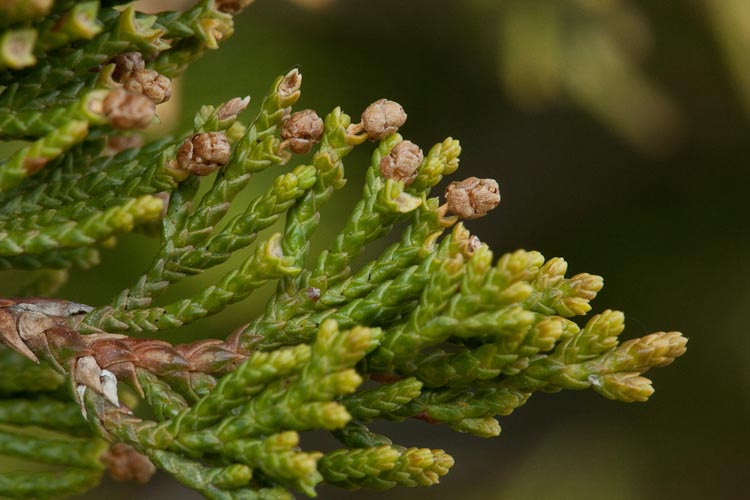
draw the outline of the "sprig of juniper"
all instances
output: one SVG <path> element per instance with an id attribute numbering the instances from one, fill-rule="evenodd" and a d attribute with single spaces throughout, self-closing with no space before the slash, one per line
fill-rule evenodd
<path id="1" fill-rule="evenodd" d="M 587 314 L 603 280 L 587 273 L 566 277 L 567 262 L 521 250 L 498 257 L 460 222 L 487 215 L 501 200 L 494 180 L 471 178 L 449 184 L 442 201 L 430 191 L 458 168 L 459 142 L 449 137 L 426 152 L 398 133 L 408 117 L 400 104 L 381 98 L 366 109 L 358 122 L 338 107 L 321 119 L 314 110 L 292 110 L 300 98 L 302 75 L 297 69 L 275 79 L 254 120 L 240 121 L 248 97 L 200 109 L 188 134 L 143 142 L 138 130 L 147 127 L 171 92 L 170 79 L 233 32 L 232 16 L 252 2 L 245 0 L 203 0 L 187 11 L 148 15 L 114 5 L 127 2 L 16 0 L 0 5 L 0 139 L 28 141 L 0 165 L 0 268 L 36 273 L 19 297 L 0 300 L 0 444 L 0 453 L 58 468 L 55 472 L 0 474 L 0 495 L 14 498 L 66 496 L 95 486 L 106 468 L 116 479 L 146 482 L 157 466 L 210 499 L 287 499 L 295 490 L 312 496 L 321 481 L 349 489 L 435 485 L 454 463 L 444 450 L 400 446 L 366 428 L 370 421 L 417 419 L 486 438 L 500 433 L 499 418 L 516 410 L 536 392 L 591 389 L 612 400 L 644 401 L 654 392 L 644 372 L 668 364 L 685 352 L 686 339 L 676 332 L 661 332 L 619 343 L 625 316 L 609 309 L 578 326 L 573 318 Z M 161 245 L 151 265 L 128 289 L 95 307 L 40 296 L 56 293 L 72 269 L 93 267 L 116 235 L 154 226 Z M 346 182 L 346 156 L 369 140 L 375 142 L 361 197 L 337 235 L 319 255 L 311 255 L 311 242 L 321 223 L 320 210 Z M 167 331 L 214 314 L 270 282 L 278 283 L 262 314 L 226 337 L 173 345 Z M 172 284 L 221 264 L 252 245 L 245 260 L 197 293 L 162 304 L 158 299 Z M 326 453 L 304 448 L 304 432 L 329 430 L 343 447 Z M 388 234 L 403 223 L 401 238 L 358 269 L 354 264 L 370 244 Z M 241 207 L 238 196 L 261 170 L 275 175 L 267 189 Z M 141 331 L 162 332 L 163 340 L 137 337 Z M 269 235 L 262 232 L 283 220 L 283 230 Z"/>

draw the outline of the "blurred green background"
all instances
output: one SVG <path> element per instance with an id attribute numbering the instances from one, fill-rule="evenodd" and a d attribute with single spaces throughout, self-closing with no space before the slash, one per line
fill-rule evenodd
<path id="1" fill-rule="evenodd" d="M 504 202 L 491 216 L 468 225 L 499 254 L 519 248 L 540 250 L 546 257 L 565 256 L 572 272 L 601 273 L 607 282 L 593 309 L 624 309 L 629 323 L 625 338 L 663 330 L 682 330 L 690 339 L 688 354 L 669 367 L 652 373 L 657 391 L 649 403 L 630 405 L 608 401 L 591 392 L 538 395 L 511 416 L 502 419 L 503 433 L 497 439 L 483 440 L 417 422 L 379 426 L 401 444 L 444 448 L 456 458 L 456 465 L 440 486 L 424 489 L 350 493 L 320 487 L 321 498 L 510 500 L 577 499 L 747 499 L 745 476 L 750 469 L 750 328 L 750 239 L 748 193 L 750 178 L 750 3 L 745 0 L 704 0 L 668 2 L 593 0 L 373 0 L 301 1 L 259 0 L 239 17 L 236 35 L 191 68 L 181 81 L 180 116 L 171 126 L 183 130 L 201 103 L 219 103 L 235 96 L 251 95 L 256 105 L 275 76 L 299 64 L 304 75 L 302 106 L 325 112 L 338 104 L 356 117 L 368 103 L 386 96 L 403 104 L 410 116 L 402 134 L 426 148 L 449 135 L 460 139 L 464 148 L 458 179 L 473 175 L 498 179 Z M 155 247 L 151 240 L 134 234 L 105 254 L 102 267 L 75 277 L 60 295 L 94 304 L 103 303 L 145 269 Z M 369 152 L 363 151 L 348 162 L 349 185 L 326 211 L 318 246 L 336 232 L 360 191 Z M 106 484 L 88 498 L 199 498 L 162 475 L 146 487 Z M 263 304 L 262 294 L 185 330 L 184 336 L 221 336 L 254 315 Z M 186 282 L 181 291 L 211 280 L 209 276 Z M 304 436 L 303 445 L 318 446 L 321 436 Z M 261 175 L 251 191 L 258 192 L 271 177 Z"/>

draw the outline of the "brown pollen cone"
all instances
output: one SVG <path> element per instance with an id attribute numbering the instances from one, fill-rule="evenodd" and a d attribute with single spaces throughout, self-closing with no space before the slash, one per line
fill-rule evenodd
<path id="1" fill-rule="evenodd" d="M 128 79 L 134 72 L 145 69 L 145 64 L 141 54 L 137 52 L 127 52 L 116 55 L 112 58 L 110 62 L 116 64 L 112 75 L 112 79 L 117 82 L 121 83 Z"/>
<path id="2" fill-rule="evenodd" d="M 447 186 L 445 193 L 447 201 L 447 207 L 450 212 L 464 219 L 473 219 L 482 217 L 499 204 L 500 200 L 499 187 L 497 182 L 492 179 L 480 179 L 475 177 L 471 177 L 459 182 L 454 182 Z"/>
<path id="3" fill-rule="evenodd" d="M 282 123 L 281 136 L 284 141 L 281 146 L 288 146 L 291 151 L 297 154 L 303 154 L 307 153 L 312 149 L 313 145 L 319 141 L 324 131 L 324 121 L 312 110 L 309 109 L 294 113 Z"/>
<path id="4" fill-rule="evenodd" d="M 127 91 L 123 89 L 115 89 L 109 93 L 103 102 L 103 112 L 108 118 L 112 126 L 119 130 L 144 129 L 151 124 L 155 115 L 155 106 L 154 102 L 144 95 Z"/>
<path id="5" fill-rule="evenodd" d="M 228 163 L 231 155 L 231 147 L 226 137 L 223 133 L 216 132 L 198 133 L 190 138 L 185 140 L 178 150 L 177 155 L 177 161 L 180 168 L 200 176 L 204 176 L 209 174 Z"/>
<path id="6" fill-rule="evenodd" d="M 396 102 L 385 99 L 380 99 L 366 108 L 362 115 L 362 126 L 371 140 L 380 140 L 393 134 L 406 122 L 407 116 L 402 106 Z"/>
<path id="7" fill-rule="evenodd" d="M 388 156 L 381 159 L 380 166 L 380 171 L 384 178 L 402 181 L 407 186 L 411 185 L 416 177 L 424 158 L 423 152 L 417 145 L 410 141 L 402 141 L 393 148 Z"/>
<path id="8" fill-rule="evenodd" d="M 142 94 L 149 98 L 156 104 L 160 104 L 169 100 L 172 94 L 171 83 L 170 79 L 151 69 L 144 69 L 133 72 L 125 81 L 124 88 L 129 91 Z"/>

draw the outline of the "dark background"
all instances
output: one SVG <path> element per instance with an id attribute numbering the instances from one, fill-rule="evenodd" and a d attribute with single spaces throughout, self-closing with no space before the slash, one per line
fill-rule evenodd
<path id="1" fill-rule="evenodd" d="M 346 493 L 322 486 L 321 498 L 542 499 L 747 499 L 742 479 L 750 465 L 748 446 L 749 389 L 750 235 L 747 224 L 750 141 L 746 86 L 733 78 L 721 40 L 736 34 L 712 24 L 705 2 L 667 2 L 565 1 L 563 42 L 583 33 L 611 34 L 612 13 L 634 14 L 637 24 L 613 45 L 631 64 L 622 75 L 648 86 L 658 100 L 644 100 L 595 56 L 570 47 L 548 54 L 533 45 L 545 35 L 510 25 L 512 1 L 340 0 L 323 9 L 307 9 L 278 0 L 259 0 L 239 17 L 236 35 L 192 67 L 181 80 L 180 105 L 183 115 L 171 126 L 184 130 L 198 106 L 250 94 L 257 105 L 274 77 L 299 64 L 304 75 L 302 106 L 324 113 L 339 104 L 355 118 L 368 103 L 386 96 L 403 104 L 410 116 L 402 134 L 426 148 L 449 135 L 460 139 L 464 149 L 461 168 L 452 181 L 473 175 L 498 179 L 504 200 L 493 215 L 468 225 L 499 254 L 519 248 L 540 250 L 546 257 L 565 256 L 572 271 L 604 275 L 606 287 L 594 303 L 594 313 L 610 307 L 627 312 L 626 338 L 663 330 L 680 330 L 690 338 L 688 353 L 669 368 L 651 372 L 657 392 L 646 405 L 610 402 L 592 392 L 539 395 L 511 416 L 501 419 L 502 436 L 487 441 L 416 422 L 381 427 L 404 445 L 444 448 L 456 458 L 456 466 L 439 486 L 425 489 Z M 119 247 L 105 255 L 103 268 L 79 275 L 61 292 L 64 296 L 97 304 L 123 287 L 147 266 L 154 247 L 136 235 L 121 238 Z M 349 184 L 326 211 L 320 242 L 336 232 L 361 188 L 369 151 L 363 151 L 347 162 Z M 544 60 L 575 78 L 587 74 L 602 100 L 596 105 L 580 96 L 587 93 L 551 78 L 513 81 L 512 57 L 524 64 Z M 109 485 L 89 494 L 89 498 L 198 498 L 160 475 L 145 489 Z M 252 298 L 216 318 L 196 323 L 186 335 L 222 335 L 260 309 L 263 298 Z M 739 2 L 725 2 L 730 17 L 750 26 L 750 11 Z M 182 290 L 211 281 L 210 276 L 186 283 Z M 271 177 L 261 176 L 251 191 L 258 192 Z M 621 111 L 614 117 L 602 113 L 609 105 Z M 531 42 L 513 45 L 509 33 Z M 528 1 L 532 8 L 544 9 L 545 1 Z M 315 436 L 303 439 L 303 446 L 315 446 Z"/>

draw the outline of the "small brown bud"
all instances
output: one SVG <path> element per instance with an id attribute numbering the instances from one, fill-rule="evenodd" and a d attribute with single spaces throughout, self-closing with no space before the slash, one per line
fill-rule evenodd
<path id="1" fill-rule="evenodd" d="M 407 115 L 401 105 L 393 101 L 385 99 L 380 99 L 368 107 L 362 114 L 362 126 L 369 136 L 370 140 L 380 140 L 393 134 L 406 122 Z"/>
<path id="2" fill-rule="evenodd" d="M 231 118 L 233 119 L 247 107 L 250 101 L 249 95 L 248 97 L 242 98 L 236 97 L 221 105 L 217 114 L 219 120 L 226 120 Z"/>
<path id="3" fill-rule="evenodd" d="M 101 460 L 105 463 L 112 478 L 117 481 L 122 482 L 131 481 L 141 484 L 147 483 L 156 471 L 155 467 L 146 456 L 142 455 L 129 445 L 122 443 L 118 443 L 113 445 L 109 451 L 103 455 Z"/>
<path id="4" fill-rule="evenodd" d="M 149 98 L 156 104 L 160 104 L 169 100 L 172 92 L 170 79 L 151 69 L 144 69 L 133 72 L 124 82 L 124 88 L 129 91 L 142 94 Z"/>
<path id="5" fill-rule="evenodd" d="M 113 80 L 121 83 L 128 79 L 133 73 L 144 69 L 145 65 L 141 54 L 137 52 L 125 52 L 113 57 L 110 62 L 114 63 L 115 67 L 112 76 Z"/>
<path id="6" fill-rule="evenodd" d="M 446 189 L 445 194 L 447 201 L 448 210 L 452 213 L 464 219 L 475 219 L 483 216 L 498 205 L 500 201 L 499 187 L 496 181 L 491 179 L 479 179 L 475 177 L 471 177 L 463 181 L 451 183 Z"/>
<path id="7" fill-rule="evenodd" d="M 295 68 L 286 75 L 279 85 L 277 92 L 282 99 L 287 99 L 300 91 L 302 80 L 302 76 L 298 69 Z"/>
<path id="8" fill-rule="evenodd" d="M 236 14 L 254 2 L 254 0 L 215 0 L 215 6 L 219 11 L 231 14 Z"/>
<path id="9" fill-rule="evenodd" d="M 226 165 L 229 161 L 231 153 L 231 147 L 224 133 L 214 132 L 196 134 L 191 138 L 185 140 L 178 150 L 177 155 L 177 161 L 180 168 L 200 176 L 208 175 L 222 166 Z"/>
<path id="10" fill-rule="evenodd" d="M 109 93 L 103 102 L 103 112 L 109 119 L 111 125 L 115 128 L 119 130 L 142 129 L 148 127 L 152 122 L 155 115 L 155 105 L 153 101 L 141 94 L 129 92 L 123 89 L 115 89 Z"/>
<path id="11" fill-rule="evenodd" d="M 28 175 L 32 175 L 44 167 L 48 161 L 48 159 L 43 157 L 30 157 L 25 159 L 24 160 L 23 165 Z"/>
<path id="12" fill-rule="evenodd" d="M 307 153 L 312 149 L 313 145 L 319 141 L 324 131 L 324 122 L 314 111 L 309 109 L 294 113 L 282 123 L 281 136 L 284 141 L 283 145 L 288 146 L 291 151 L 297 154 L 303 154 Z"/>
<path id="13" fill-rule="evenodd" d="M 389 155 L 383 158 L 380 163 L 380 171 L 384 178 L 391 179 L 404 182 L 404 185 L 408 186 L 412 184 L 423 161 L 424 157 L 422 150 L 415 144 L 407 140 L 399 143 L 392 149 Z"/>

